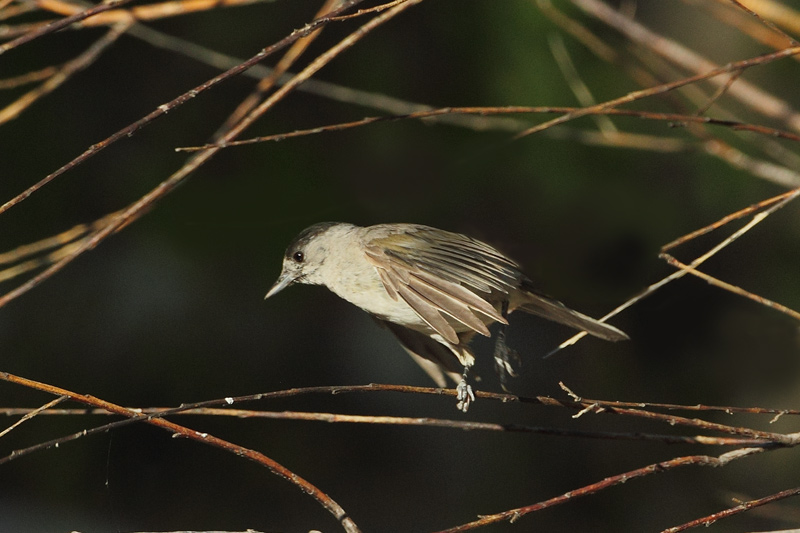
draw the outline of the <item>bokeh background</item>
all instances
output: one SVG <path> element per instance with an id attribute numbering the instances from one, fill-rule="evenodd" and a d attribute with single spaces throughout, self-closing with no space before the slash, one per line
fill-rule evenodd
<path id="1" fill-rule="evenodd" d="M 265 302 L 263 296 L 278 274 L 284 248 L 297 232 L 318 221 L 422 223 L 483 238 L 519 261 L 545 292 L 590 315 L 600 316 L 673 270 L 657 257 L 662 244 L 788 189 L 708 154 L 703 143 L 717 137 L 758 158 L 789 167 L 799 145 L 780 139 L 781 158 L 758 136 L 720 128 L 697 131 L 664 122 L 613 118 L 620 130 L 665 139 L 658 150 L 588 142 L 581 132 L 598 133 L 594 119 L 587 118 L 516 141 L 508 128 L 479 130 L 436 122 L 397 121 L 344 131 L 225 150 L 144 216 L 37 288 L 0 309 L 0 370 L 130 406 L 162 406 L 304 386 L 379 383 L 431 386 L 429 379 L 367 315 L 319 287 L 295 287 Z M 681 455 L 719 454 L 727 449 L 639 442 L 424 428 L 177 416 L 173 420 L 262 452 L 319 486 L 345 508 L 364 531 L 434 531 L 546 499 L 628 470 Z M 795 408 L 800 402 L 800 334 L 793 318 L 687 276 L 652 295 L 611 321 L 631 335 L 631 342 L 612 344 L 589 338 L 549 359 L 541 358 L 573 332 L 535 317 L 514 315 L 509 340 L 525 359 L 521 375 L 508 386 L 514 394 L 564 397 L 559 380 L 584 397 L 615 400 Z M 0 532 L 192 530 L 337 531 L 333 517 L 295 487 L 249 462 L 139 423 L 0 465 Z M 686 76 L 569 2 L 553 2 L 620 55 L 617 64 L 604 61 L 542 13 L 543 1 L 427 1 L 386 24 L 321 71 L 316 79 L 428 106 L 515 105 L 579 106 L 553 50 L 563 45 L 579 76 L 600 102 L 642 88 L 627 74 L 645 64 L 668 80 Z M 0 200 L 9 199 L 85 150 L 158 106 L 219 73 L 213 66 L 126 35 L 89 67 L 0 129 Z M 205 143 L 256 82 L 241 75 L 198 97 L 65 174 L 1 216 L 0 246 L 8 251 L 127 206 L 175 171 L 188 157 L 173 148 Z M 722 469 L 687 468 L 636 481 L 487 531 L 655 531 L 796 485 L 800 456 L 790 448 L 744 460 Z M 604 415 L 573 419 L 569 410 L 478 401 L 466 416 L 456 411 L 453 398 L 385 393 L 299 397 L 248 405 L 262 409 L 449 418 L 588 430 L 693 433 L 664 425 Z M 795 202 L 782 209 L 703 266 L 713 275 L 795 309 L 800 308 L 800 208 Z M 214 10 L 146 23 L 149 28 L 235 57 L 246 58 L 312 19 L 319 2 L 285 0 Z M 720 65 L 772 51 L 708 10 L 715 2 L 645 1 L 607 4 Z M 264 135 L 375 116 L 380 111 L 296 90 L 244 135 Z M 65 61 L 85 50 L 105 29 L 54 33 L 0 56 L 0 77 L 6 78 Z M 108 421 L 101 417 L 39 417 L 0 439 L 1 454 Z M 792 58 L 746 71 L 742 77 L 797 108 L 800 70 Z M 798 527 L 800 506 L 791 500 L 718 524 L 716 531 Z M 797 431 L 797 419 L 711 414 L 709 420 L 782 432 Z M 37 407 L 52 398 L 5 382 L 0 385 L 0 407 Z M 323 52 L 363 22 L 358 19 L 329 25 L 299 65 Z M 723 95 L 709 116 L 726 108 L 744 121 L 790 129 Z M 480 389 L 502 391 L 490 365 L 491 342 L 478 338 Z M 688 262 L 734 231 L 726 227 L 674 251 Z M 640 101 L 633 108 L 693 113 L 697 108 L 680 96 Z M 5 106 L 30 88 L 20 87 L 0 92 Z M 512 118 L 530 126 L 551 117 L 524 114 Z M 0 287 L 6 293 L 25 278 L 13 278 Z M 48 18 L 35 12 L 16 22 Z"/>

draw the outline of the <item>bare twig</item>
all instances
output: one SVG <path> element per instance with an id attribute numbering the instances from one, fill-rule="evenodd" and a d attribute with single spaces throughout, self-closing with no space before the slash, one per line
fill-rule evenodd
<path id="1" fill-rule="evenodd" d="M 136 202 L 128 207 L 116 218 L 106 226 L 96 232 L 75 250 L 36 276 L 0 297 L 0 307 L 33 288 L 59 271 L 81 254 L 97 245 L 114 232 L 135 220 L 148 210 L 157 201 L 170 192 L 187 177 L 212 157 L 220 148 L 212 148 L 193 157 L 181 168 Z M 192 98 L 201 90 L 206 89 L 246 68 L 250 64 L 310 33 L 329 20 L 330 16 L 318 19 L 261 52 L 243 64 L 205 83 L 194 90 L 187 92 L 143 118 L 92 148 L 1 208 L 0 213 L 27 197 L 50 180 L 95 154 L 102 148 L 126 135 L 132 134 L 143 126 Z M 368 33 L 422 0 L 408 0 L 378 15 L 322 54 L 286 84 L 274 93 L 236 126 L 223 136 L 223 142 L 229 142 L 234 139 L 272 106 L 341 53 L 354 45 Z M 362 0 L 350 0 L 331 14 L 338 13 Z"/>
<path id="2" fill-rule="evenodd" d="M 756 214 L 751 221 L 705 253 L 693 260 L 688 266 L 695 269 L 701 264 L 746 233 L 770 215 L 800 195 L 800 188 L 798 188 L 755 205 L 771 205 L 768 209 Z M 649 286 L 600 319 L 606 321 L 672 281 L 680 278 L 687 274 L 688 270 L 679 270 Z M 693 238 L 725 224 L 739 217 L 741 213 L 748 214 L 754 210 L 753 206 L 725 217 L 716 223 L 689 234 Z M 564 348 L 573 344 L 585 336 L 586 332 L 579 332 L 562 343 L 545 357 L 549 357 Z M 686 242 L 687 238 L 683 237 L 666 245 L 661 250 L 670 249 L 680 243 Z"/>
<path id="3" fill-rule="evenodd" d="M 601 115 L 634 117 L 647 120 L 668 122 L 672 124 L 686 122 L 698 123 L 723 127 L 739 131 L 747 131 L 771 137 L 777 137 L 800 142 L 800 135 L 763 126 L 702 116 L 595 107 L 587 108 L 540 106 L 531 107 L 523 106 L 506 106 L 502 107 L 451 107 L 423 110 L 403 115 L 396 115 L 377 117 L 368 117 L 355 121 L 329 125 L 231 142 L 218 142 L 195 147 L 178 147 L 176 151 L 196 151 L 205 150 L 215 147 L 232 147 L 271 141 L 275 142 L 297 137 L 344 130 L 365 126 L 377 123 L 411 119 L 420 120 L 451 115 L 475 115 L 488 116 L 506 114 L 562 114 L 581 113 L 585 115 Z"/>
<path id="4" fill-rule="evenodd" d="M 782 30 L 771 21 L 761 16 L 738 0 L 728 0 L 734 5 L 752 17 L 756 19 L 775 33 L 786 39 L 790 45 L 795 46 L 799 44 L 797 40 Z M 756 1 L 755 4 L 767 4 L 767 2 L 760 2 Z M 774 2 L 768 2 L 770 3 L 774 5 Z"/>
<path id="5" fill-rule="evenodd" d="M 674 41 L 657 34 L 598 0 L 572 0 L 572 3 L 619 31 L 635 43 L 648 48 L 675 64 L 697 74 L 686 79 L 694 83 L 698 81 L 709 80 L 713 83 L 724 85 L 726 81 L 713 79 L 721 74 L 731 73 L 799 53 L 798 46 L 794 45 L 775 52 L 776 57 L 768 58 L 774 54 L 768 54 L 748 60 L 733 62 L 721 67 Z M 800 116 L 784 101 L 743 80 L 739 80 L 737 84 L 731 87 L 728 93 L 761 114 L 783 122 L 796 131 L 800 131 Z M 789 54 L 783 55 L 788 51 L 793 51 Z"/>
<path id="6" fill-rule="evenodd" d="M 314 485 L 264 454 L 235 444 L 206 433 L 199 432 L 160 418 L 144 415 L 136 411 L 94 397 L 81 394 L 47 384 L 38 382 L 0 371 L 1 380 L 62 397 L 111 412 L 125 417 L 132 421 L 141 421 L 168 431 L 175 435 L 212 446 L 255 462 L 265 467 L 274 474 L 288 481 L 313 498 L 332 514 L 348 533 L 356 533 L 360 530 L 339 504 Z M 74 439 L 87 434 L 85 430 L 76 434 Z M 13 452 L 10 459 L 16 456 Z"/>
<path id="7" fill-rule="evenodd" d="M 42 27 L 33 30 L 18 38 L 0 46 L 0 55 L 10 50 L 43 36 L 60 30 L 74 23 L 79 22 L 94 15 L 114 9 L 131 2 L 133 0 L 109 0 L 98 5 Z"/>
<path id="8" fill-rule="evenodd" d="M 18 76 L 7 78 L 0 80 L 0 90 L 12 89 L 24 85 L 44 80 L 54 75 L 58 70 L 58 68 L 54 66 L 47 67 Z"/>
<path id="9" fill-rule="evenodd" d="M 725 446 L 755 446 L 764 444 L 764 440 L 756 438 L 743 438 L 711 437 L 702 435 L 688 436 L 630 432 L 585 431 L 559 428 L 433 418 L 423 417 L 373 416 L 317 412 L 273 411 L 215 408 L 198 408 L 177 410 L 170 408 L 128 408 L 134 411 L 155 417 L 183 415 L 208 416 L 219 416 L 254 419 L 300 420 L 318 422 L 433 427 L 472 431 L 484 431 L 522 433 L 579 438 L 611 440 L 652 441 L 670 444 L 687 444 Z M 26 408 L 0 408 L 0 413 L 9 416 L 24 415 L 28 417 L 35 415 L 67 416 L 108 415 L 114 414 L 101 409 L 56 409 L 46 406 L 34 409 Z M 105 426 L 101 431 L 107 431 L 117 427 L 112 423 Z M 22 455 L 19 451 L 15 456 Z"/>
<path id="10" fill-rule="evenodd" d="M 457 533 L 471 530 L 491 524 L 508 521 L 512 523 L 527 514 L 572 501 L 577 498 L 594 494 L 611 487 L 623 484 L 635 479 L 688 466 L 723 466 L 733 461 L 761 452 L 763 448 L 741 448 L 716 457 L 705 455 L 684 456 L 653 464 L 610 477 L 596 483 L 591 484 L 539 503 L 494 514 L 481 516 L 478 520 L 462 525 L 437 532 L 438 533 Z"/>
<path id="11" fill-rule="evenodd" d="M 0 438 L 6 435 L 26 421 L 31 419 L 36 416 L 51 411 L 55 406 L 69 398 L 66 396 L 60 396 L 37 408 L 29 410 L 17 421 L 13 424 L 0 432 Z"/>
<path id="12" fill-rule="evenodd" d="M 168 102 L 159 106 L 155 110 L 100 142 L 89 147 L 85 152 L 18 195 L 0 206 L 0 214 L 21 202 L 53 180 L 92 157 L 118 140 L 132 136 L 140 130 L 162 116 L 187 102 L 203 92 L 239 74 L 274 53 L 290 45 L 297 40 L 307 35 L 331 21 L 330 17 L 324 17 L 307 23 L 303 28 L 293 31 L 290 35 L 263 49 L 254 56 Z M 345 11 L 363 0 L 347 0 L 334 13 Z M 0 297 L 0 307 L 6 302 Z"/>
<path id="13" fill-rule="evenodd" d="M 223 137 L 225 133 L 229 131 L 239 122 L 243 119 L 263 100 L 264 96 L 291 67 L 294 63 L 320 34 L 323 29 L 319 29 L 293 43 L 269 74 L 260 80 L 254 92 L 242 101 L 225 122 L 214 137 L 216 139 Z M 329 14 L 338 4 L 339 0 L 326 0 L 313 18 L 319 18 Z"/>
<path id="14" fill-rule="evenodd" d="M 733 516 L 757 507 L 772 503 L 788 498 L 800 495 L 800 487 L 779 492 L 766 497 L 742 503 L 734 507 L 688 522 L 684 524 L 663 530 L 662 533 L 676 533 L 700 526 L 708 526 L 719 520 Z"/>
<path id="15" fill-rule="evenodd" d="M 133 19 L 140 21 L 158 20 L 169 17 L 185 15 L 200 11 L 208 11 L 212 9 L 242 6 L 271 0 L 175 0 L 155 3 L 123 9 L 116 9 L 99 14 L 81 22 L 81 26 L 86 27 L 109 25 L 121 21 Z M 43 9 L 62 15 L 72 15 L 81 11 L 81 7 L 73 3 L 57 0 L 40 0 L 36 3 Z"/>
<path id="16" fill-rule="evenodd" d="M 0 125 L 18 117 L 22 112 L 40 98 L 54 91 L 64 83 L 74 74 L 92 64 L 99 56 L 105 50 L 127 31 L 133 22 L 131 18 L 114 24 L 109 31 L 96 41 L 81 55 L 67 63 L 38 87 L 23 95 L 11 104 L 0 110 Z"/>
<path id="17" fill-rule="evenodd" d="M 669 264 L 707 281 L 711 284 L 738 295 L 745 297 L 763 305 L 779 311 L 788 315 L 795 319 L 800 321 L 800 313 L 783 305 L 770 300 L 713 277 L 703 272 L 697 270 L 679 261 L 667 253 L 661 253 L 660 257 L 668 262 Z"/>

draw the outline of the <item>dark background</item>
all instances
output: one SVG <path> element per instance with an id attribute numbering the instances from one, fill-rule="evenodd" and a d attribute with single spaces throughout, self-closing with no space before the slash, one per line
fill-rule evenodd
<path id="1" fill-rule="evenodd" d="M 142 218 L 34 290 L 0 309 L 0 370 L 129 406 L 162 406 L 304 386 L 388 383 L 430 386 L 430 382 L 389 335 L 362 312 L 319 287 L 295 287 L 266 302 L 262 298 L 279 273 L 283 249 L 295 234 L 315 221 L 338 220 L 362 224 L 415 221 L 485 239 L 519 261 L 545 292 L 590 315 L 600 316 L 673 270 L 657 258 L 660 245 L 786 189 L 708 156 L 685 128 L 627 118 L 613 119 L 621 130 L 686 140 L 686 150 L 671 153 L 589 145 L 570 137 L 575 131 L 596 129 L 589 117 L 559 129 L 513 141 L 508 131 L 479 131 L 429 122 L 403 121 L 224 151 Z M 265 453 L 321 488 L 342 505 L 364 531 L 433 531 L 546 499 L 628 470 L 681 455 L 722 454 L 727 448 L 424 428 L 177 416 L 173 420 Z M 0 531 L 116 531 L 205 529 L 279 531 L 338 530 L 333 518 L 305 494 L 251 462 L 141 424 L 45 450 L 0 466 Z M 540 359 L 573 332 L 532 316 L 513 316 L 509 341 L 526 360 L 521 377 L 509 384 L 512 393 L 564 397 L 559 380 L 586 397 L 616 400 L 797 408 L 799 324 L 790 317 L 687 276 L 611 320 L 633 339 L 616 345 L 589 338 L 547 360 Z M 316 75 L 320 79 L 428 105 L 578 105 L 550 51 L 548 40 L 562 32 L 529 1 L 428 1 L 380 28 Z M 7 200 L 107 136 L 220 71 L 125 36 L 89 68 L 0 130 L 0 199 Z M 205 143 L 256 82 L 242 75 L 195 99 L 66 174 L 1 217 L 0 244 L 5 251 L 90 221 L 130 204 L 187 160 L 172 148 Z M 800 461 L 793 450 L 778 450 L 716 469 L 691 467 L 640 480 L 490 529 L 494 531 L 658 530 L 734 505 L 732 498 L 753 499 L 795 486 Z M 695 431 L 607 415 L 571 418 L 572 410 L 478 401 L 466 416 L 455 410 L 453 398 L 382 393 L 300 397 L 239 407 L 492 421 L 571 429 L 689 434 Z M 789 204 L 703 266 L 712 275 L 795 309 L 800 308 L 798 205 Z M 318 3 L 295 0 L 231 8 L 153 22 L 151 27 L 238 57 L 248 57 L 312 19 Z M 661 1 L 639 3 L 638 20 L 721 63 L 769 52 L 694 6 Z M 373 110 L 294 91 L 244 136 L 283 132 L 380 114 Z M 68 59 L 84 50 L 104 29 L 55 33 L 0 57 L 0 73 L 6 78 Z M 606 63 L 566 35 L 571 60 L 599 101 L 639 89 L 620 66 Z M 38 417 L 3 438 L 1 454 L 105 422 L 104 417 Z M 750 70 L 742 77 L 797 105 L 800 69 L 790 60 Z M 789 501 L 725 522 L 716 531 L 793 527 L 800 523 L 798 503 Z M 710 414 L 709 420 L 782 432 L 797 431 L 796 419 Z M 51 397 L 7 383 L 0 385 L 0 406 L 37 407 Z M 502 391 L 488 361 L 492 343 L 478 340 L 480 390 Z M 308 61 L 358 26 L 355 21 L 331 25 L 309 51 Z M 733 231 L 727 227 L 675 251 L 687 263 Z M 630 44 L 564 2 L 560 5 L 625 54 Z M 764 158 L 756 138 L 717 128 L 706 130 Z M 724 96 L 722 101 L 748 120 L 770 124 Z M 636 108 L 671 112 L 668 102 L 650 98 Z M 25 91 L 3 91 L 4 103 Z M 17 278 L 0 286 L 5 293 L 21 281 Z M 522 116 L 532 125 L 550 116 Z M 796 154 L 797 144 L 779 141 Z"/>

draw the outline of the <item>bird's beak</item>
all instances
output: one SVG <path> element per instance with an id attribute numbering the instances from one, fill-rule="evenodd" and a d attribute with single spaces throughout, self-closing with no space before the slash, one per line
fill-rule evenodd
<path id="1" fill-rule="evenodd" d="M 266 299 L 276 294 L 287 287 L 292 284 L 295 280 L 293 276 L 286 272 L 282 272 L 278 279 L 270 289 L 264 298 Z"/>

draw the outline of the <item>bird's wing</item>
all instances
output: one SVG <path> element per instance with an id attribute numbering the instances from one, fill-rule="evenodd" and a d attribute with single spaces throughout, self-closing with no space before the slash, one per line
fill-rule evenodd
<path id="1" fill-rule="evenodd" d="M 521 275 L 516 264 L 488 245 L 465 236 L 428 227 L 408 225 L 396 232 L 365 239 L 365 255 L 377 269 L 387 293 L 394 299 L 402 299 L 434 330 L 450 343 L 459 344 L 457 333 L 446 316 L 483 335 L 490 336 L 489 331 L 479 314 L 502 323 L 508 323 L 488 300 L 481 297 L 477 293 L 486 293 L 487 297 L 497 292 L 507 294 L 518 286 Z"/>

